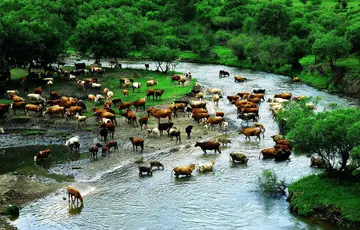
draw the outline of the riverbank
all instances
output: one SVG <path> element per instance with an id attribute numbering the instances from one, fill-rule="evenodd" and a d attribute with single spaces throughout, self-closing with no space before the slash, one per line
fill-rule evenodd
<path id="1" fill-rule="evenodd" d="M 298 215 L 326 220 L 341 226 L 360 228 L 360 201 L 359 197 L 360 189 L 360 182 L 339 182 L 334 179 L 324 178 L 320 175 L 312 175 L 303 178 L 295 182 L 288 188 L 289 192 L 288 200 L 290 204 L 290 210 Z"/>

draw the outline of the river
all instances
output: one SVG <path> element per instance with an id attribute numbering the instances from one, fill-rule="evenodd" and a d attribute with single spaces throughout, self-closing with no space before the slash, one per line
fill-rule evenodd
<path id="1" fill-rule="evenodd" d="M 125 157 L 123 164 L 108 165 L 104 168 L 97 168 L 97 172 L 86 177 L 77 178 L 75 185 L 85 194 L 84 207 L 69 211 L 67 203 L 62 198 L 67 195 L 63 191 L 44 198 L 22 209 L 20 217 L 13 222 L 19 229 L 340 229 L 328 224 L 294 216 L 289 211 L 289 206 L 284 198 L 277 199 L 267 198 L 257 193 L 257 180 L 263 169 L 273 169 L 280 179 L 284 178 L 288 184 L 302 177 L 319 171 L 309 167 L 310 159 L 305 156 L 291 155 L 291 161 L 279 162 L 258 159 L 261 149 L 274 146 L 270 136 L 278 133 L 278 127 L 272 119 L 267 103 L 262 103 L 260 107 L 260 122 L 266 126 L 265 139 L 246 141 L 243 135 L 233 135 L 231 147 L 223 150 L 221 154 L 215 155 L 212 151 L 205 156 L 200 149 L 193 147 L 193 142 L 189 149 L 175 153 L 169 153 L 157 158 L 165 165 L 165 170 L 155 171 L 153 177 L 139 177 L 137 168 L 132 164 L 126 162 Z M 319 112 L 330 103 L 336 103 L 342 106 L 358 106 L 360 102 L 354 99 L 343 98 L 320 91 L 305 85 L 293 85 L 290 78 L 273 74 L 263 73 L 217 65 L 209 65 L 185 63 L 179 63 L 176 71 L 190 71 L 200 84 L 206 87 L 214 87 L 222 89 L 224 96 L 233 95 L 242 91 L 249 91 L 253 88 L 266 88 L 266 98 L 272 97 L 274 93 L 291 92 L 295 95 L 318 96 L 322 99 L 316 108 Z M 208 162 L 212 159 L 216 159 L 215 169 L 212 173 L 202 174 L 195 172 L 191 178 L 174 179 L 170 172 L 173 166 L 187 164 L 191 162 Z M 233 133 L 240 127 L 240 120 L 236 120 L 236 109 L 224 98 L 220 101 L 219 106 L 226 114 L 226 118 L 231 121 Z M 229 152 L 244 152 L 249 158 L 248 166 L 234 165 L 229 162 Z M 123 68 L 144 68 L 144 62 L 122 62 Z M 250 79 L 244 83 L 234 83 L 233 78 L 236 74 Z M 217 73 L 221 68 L 230 72 L 231 77 L 219 78 Z M 154 70 L 156 66 L 150 62 L 150 69 Z"/>

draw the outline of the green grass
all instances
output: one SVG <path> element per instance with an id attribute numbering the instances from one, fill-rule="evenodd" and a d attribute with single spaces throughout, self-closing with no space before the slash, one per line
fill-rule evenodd
<path id="1" fill-rule="evenodd" d="M 0 99 L 0 104 L 10 104 L 14 101 L 8 99 Z"/>
<path id="2" fill-rule="evenodd" d="M 289 192 L 293 193 L 290 205 L 296 209 L 300 215 L 309 216 L 316 213 L 312 213 L 312 210 L 317 209 L 332 211 L 338 211 L 341 213 L 342 223 L 349 226 L 360 223 L 360 200 L 359 196 L 360 192 L 360 182 L 343 182 L 342 184 L 338 184 L 335 180 L 324 178 L 318 175 L 312 175 L 303 178 L 297 181 L 290 186 L 289 187 Z"/>
<path id="3" fill-rule="evenodd" d="M 24 69 L 17 68 L 15 69 L 11 69 L 11 79 L 14 80 L 19 80 L 21 77 L 29 75 L 28 74 L 28 72 Z"/>
<path id="4" fill-rule="evenodd" d="M 318 89 L 328 89 L 329 86 L 331 82 L 331 79 L 327 77 L 316 74 L 317 75 L 310 75 L 312 74 L 304 71 L 299 76 L 304 83 L 309 85 Z"/>
<path id="5" fill-rule="evenodd" d="M 216 54 L 218 57 L 220 65 L 221 64 L 227 65 L 230 66 L 241 66 L 240 62 L 239 61 L 235 55 L 233 54 L 232 50 L 226 47 L 222 46 L 215 46 L 213 50 Z"/>
<path id="6" fill-rule="evenodd" d="M 194 53 L 191 51 L 184 51 L 180 53 L 180 57 L 182 61 L 183 59 L 187 60 L 198 60 L 200 59 L 199 55 Z"/>

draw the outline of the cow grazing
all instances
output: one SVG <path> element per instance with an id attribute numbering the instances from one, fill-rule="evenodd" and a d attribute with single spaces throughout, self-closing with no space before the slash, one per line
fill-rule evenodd
<path id="1" fill-rule="evenodd" d="M 260 135 L 262 131 L 261 129 L 257 128 L 244 128 L 239 131 L 239 134 L 244 134 L 245 136 L 245 141 L 248 137 L 250 141 L 250 138 L 252 136 L 256 136 L 260 141 Z"/>
<path id="2" fill-rule="evenodd" d="M 152 175 L 152 168 L 147 166 L 140 166 L 138 167 L 139 169 L 139 176 L 142 176 L 144 172 L 145 173 L 148 175 Z"/>
<path id="3" fill-rule="evenodd" d="M 191 176 L 192 172 L 195 168 L 195 164 L 189 164 L 191 165 L 183 166 L 179 166 L 172 169 L 172 173 L 173 171 L 175 176 L 177 179 L 180 175 Z"/>
<path id="4" fill-rule="evenodd" d="M 181 135 L 180 130 L 179 130 L 175 127 L 171 127 L 173 128 L 170 128 L 168 132 L 168 136 L 170 136 L 170 140 L 174 139 L 172 138 L 175 137 L 176 137 L 176 140 L 179 144 L 181 141 Z"/>
<path id="5" fill-rule="evenodd" d="M 76 199 L 77 204 L 78 203 L 79 199 L 82 204 L 83 202 L 83 198 L 78 190 L 70 186 L 67 187 L 67 190 L 69 203 L 71 198 L 71 202 L 74 203 Z"/>
<path id="6" fill-rule="evenodd" d="M 47 158 L 51 158 L 51 153 L 52 153 L 51 149 L 47 149 L 45 150 L 39 151 L 35 157 L 34 156 L 34 161 L 39 161 Z"/>
<path id="7" fill-rule="evenodd" d="M 215 154 L 218 150 L 219 154 L 221 154 L 220 147 L 220 143 L 216 142 L 205 142 L 199 143 L 201 142 L 196 142 L 195 146 L 193 147 L 195 147 L 199 146 L 204 152 L 206 155 L 206 150 L 215 150 Z"/>
<path id="8" fill-rule="evenodd" d="M 59 114 L 63 116 L 65 115 L 65 107 L 56 105 L 48 108 L 47 108 L 43 114 L 44 117 L 45 114 L 49 114 L 50 118 L 53 118 L 55 114 L 56 115 L 60 115 Z"/>
<path id="9" fill-rule="evenodd" d="M 157 167 L 157 169 L 160 169 L 161 166 L 162 170 L 164 170 L 164 168 L 163 164 L 158 161 L 150 161 L 150 167 L 153 168 L 153 167 Z"/>
<path id="10" fill-rule="evenodd" d="M 192 131 L 193 127 L 194 126 L 190 125 L 185 128 L 185 132 L 187 133 L 187 138 L 190 139 L 191 138 L 190 135 Z"/>
<path id="11" fill-rule="evenodd" d="M 141 148 L 141 153 L 143 152 L 144 144 L 144 140 L 141 138 L 137 138 L 131 137 L 129 138 L 133 146 L 133 151 L 137 151 L 137 147 L 140 146 Z"/>
<path id="12" fill-rule="evenodd" d="M 146 96 L 148 100 L 149 100 L 152 95 L 154 101 L 155 93 L 155 89 L 151 89 L 146 91 Z"/>
<path id="13" fill-rule="evenodd" d="M 199 164 L 198 167 L 198 171 L 200 172 L 204 172 L 213 171 L 214 166 L 215 162 L 215 160 L 212 160 L 210 163 L 206 164 Z"/>
<path id="14" fill-rule="evenodd" d="M 218 111 L 220 112 L 216 112 L 215 115 L 215 116 L 224 117 L 224 112 Z"/>
<path id="15" fill-rule="evenodd" d="M 144 111 L 146 107 L 146 98 L 142 98 L 140 99 L 139 99 L 133 102 L 133 105 L 136 109 L 137 112 L 139 107 L 143 107 Z"/>
<path id="16" fill-rule="evenodd" d="M 110 151 L 109 147 L 105 146 L 106 147 L 102 147 L 102 157 L 106 157 L 104 156 L 108 155 L 110 156 Z"/>
<path id="17" fill-rule="evenodd" d="M 146 86 L 149 87 L 153 86 L 158 85 L 158 81 L 154 80 L 149 80 L 146 82 Z"/>
<path id="18" fill-rule="evenodd" d="M 227 98 L 230 104 L 232 101 L 235 101 L 239 99 L 239 96 L 238 95 L 235 95 L 231 96 L 227 96 Z"/>
<path id="19" fill-rule="evenodd" d="M 130 109 L 130 108 L 133 104 L 133 102 L 121 102 L 117 105 L 117 109 L 118 108 L 121 113 L 122 111 L 122 109 Z"/>
<path id="20" fill-rule="evenodd" d="M 211 116 L 207 113 L 194 113 L 196 114 L 192 114 L 192 119 L 193 117 L 195 121 L 199 122 L 200 120 L 205 118 L 207 119 Z"/>
<path id="21" fill-rule="evenodd" d="M 235 163 L 237 162 L 241 164 L 247 164 L 248 160 L 249 160 L 244 154 L 238 153 L 230 153 L 229 157 L 230 157 L 232 162 Z"/>
<path id="22" fill-rule="evenodd" d="M 178 82 L 180 80 L 181 76 L 177 75 L 175 75 L 171 77 L 171 84 L 175 84 L 175 82 Z"/>
<path id="23" fill-rule="evenodd" d="M 160 100 L 162 95 L 163 95 L 164 91 L 164 89 L 161 89 L 159 90 L 155 90 L 155 97 L 157 101 L 159 97 Z"/>

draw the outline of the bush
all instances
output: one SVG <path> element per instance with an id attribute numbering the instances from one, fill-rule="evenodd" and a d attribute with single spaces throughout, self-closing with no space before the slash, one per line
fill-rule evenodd
<path id="1" fill-rule="evenodd" d="M 277 175 L 276 175 L 274 171 L 270 170 L 262 170 L 262 175 L 258 178 L 258 182 L 259 190 L 263 195 L 275 197 L 282 196 L 286 194 L 285 190 L 286 188 L 285 181 L 283 180 L 278 181 Z"/>
<path id="2" fill-rule="evenodd" d="M 9 205 L 9 206 L 5 208 L 1 214 L 12 217 L 13 218 L 19 217 L 19 214 L 20 210 L 19 206 L 13 205 Z"/>
<path id="3" fill-rule="evenodd" d="M 293 1 L 291 0 L 285 0 L 285 5 L 289 7 L 291 7 L 293 5 Z"/>

